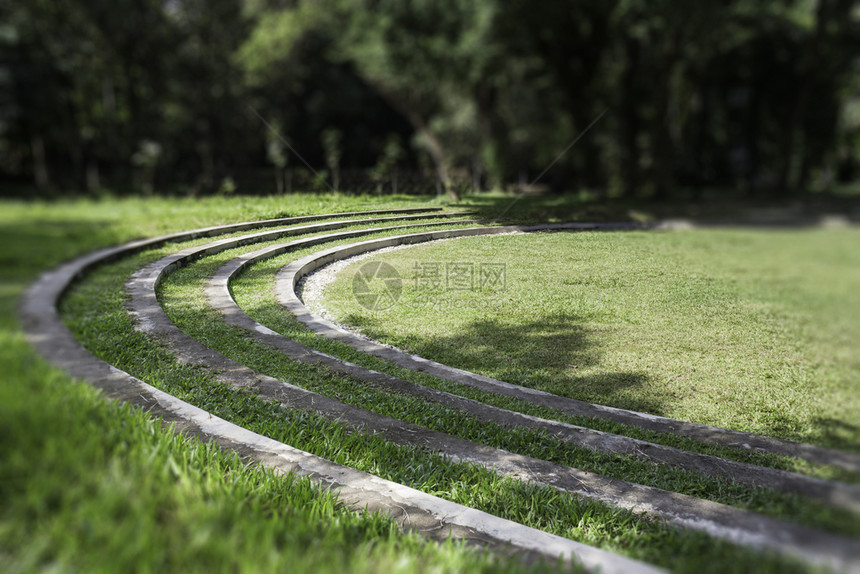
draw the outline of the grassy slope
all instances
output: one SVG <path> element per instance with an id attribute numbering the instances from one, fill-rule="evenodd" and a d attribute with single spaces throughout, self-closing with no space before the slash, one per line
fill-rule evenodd
<path id="1" fill-rule="evenodd" d="M 63 317 L 94 352 L 151 383 L 233 422 L 325 457 L 523 523 L 684 572 L 724 572 L 728 566 L 785 572 L 797 565 L 774 560 L 694 532 L 683 532 L 588 500 L 562 495 L 550 488 L 531 487 L 509 479 L 501 480 L 490 471 L 448 461 L 416 448 L 399 448 L 376 437 L 347 432 L 341 425 L 298 411 L 281 409 L 242 392 L 229 390 L 218 384 L 202 369 L 175 365 L 173 358 L 133 329 L 127 312 L 122 306 L 123 283 L 130 272 L 176 247 L 139 255 L 102 268 L 74 287 L 63 305 Z M 182 328 L 237 360 L 301 386 L 312 387 L 348 400 L 352 397 L 399 409 L 421 413 L 423 424 L 464 426 L 455 414 L 393 396 L 379 402 L 380 395 L 320 369 L 296 364 L 252 343 L 241 331 L 225 328 L 199 295 L 199 280 L 206 277 L 228 253 L 192 264 L 170 275 L 163 286 L 162 303 Z M 529 434 L 503 433 L 526 449 L 546 440 Z M 830 527 L 851 529 L 851 522 L 841 521 L 809 505 Z M 659 475 L 658 480 L 673 480 L 648 464 L 639 469 Z M 548 444 L 538 456 L 555 455 L 558 444 Z M 792 507 L 770 501 L 774 512 L 784 514 Z M 799 507 L 795 513 L 817 524 L 821 521 Z M 493 429 L 482 430 L 465 425 L 493 442 Z M 725 488 L 705 482 L 698 485 L 717 494 Z M 758 505 L 769 495 L 763 492 L 754 496 Z M 685 488 L 696 482 L 682 479 Z"/>
<path id="2" fill-rule="evenodd" d="M 0 489 L 3 503 L 0 518 L 0 569 L 54 563 L 62 567 L 98 571 L 133 565 L 139 568 L 185 567 L 193 561 L 202 571 L 217 565 L 229 570 L 241 563 L 249 570 L 276 568 L 280 565 L 338 569 L 349 560 L 350 569 L 431 569 L 436 565 L 456 569 L 476 567 L 470 558 L 449 549 L 445 557 L 407 540 L 399 546 L 368 541 L 389 539 L 389 524 L 373 519 L 352 519 L 330 511 L 330 501 L 308 491 L 306 484 L 294 487 L 258 473 L 249 473 L 202 447 L 186 445 L 145 420 L 101 402 L 86 386 L 76 385 L 34 357 L 15 327 L 13 310 L 19 291 L 41 271 L 70 256 L 129 238 L 223 222 L 281 216 L 285 208 L 277 198 L 255 200 L 172 201 L 52 204 L 48 205 L 5 204 L 0 212 L 3 274 L 0 289 L 0 361 L 10 376 L 0 389 L 0 432 Z M 288 205 L 289 214 L 368 208 L 342 199 L 311 197 Z M 327 523 L 333 519 L 344 526 L 317 545 L 319 551 L 293 555 L 284 548 L 316 546 L 310 542 L 319 538 L 320 518 Z M 317 510 L 314 516 L 281 513 L 288 497 L 298 504 L 307 500 Z M 252 537 L 241 536 L 230 523 L 247 518 Z M 214 469 L 227 469 L 234 481 L 226 483 Z M 697 569 L 697 559 L 681 569 Z M 684 542 L 699 545 L 697 536 Z M 522 494 L 531 501 L 539 493 Z M 138 544 L 127 543 L 134 532 Z"/>
<path id="3" fill-rule="evenodd" d="M 538 431 L 502 429 L 493 424 L 480 424 L 469 415 L 421 400 L 372 389 L 365 384 L 341 376 L 327 377 L 327 370 L 297 364 L 262 344 L 251 344 L 242 330 L 225 328 L 218 312 L 208 307 L 203 289 L 206 280 L 220 265 L 243 252 L 258 248 L 254 246 L 228 251 L 193 263 L 169 275 L 161 286 L 161 302 L 172 321 L 197 340 L 206 340 L 207 345 L 256 370 L 376 412 L 481 443 L 609 476 L 736 505 L 811 525 L 857 534 L 856 522 L 850 513 L 835 519 L 836 512 L 822 508 L 820 504 L 804 502 L 792 496 L 781 496 L 763 489 L 750 489 L 721 480 L 709 479 L 672 467 L 656 465 L 629 457 L 599 454 L 555 440 Z M 302 250 L 272 260 L 264 266 L 272 271 L 309 251 Z M 396 480 L 408 480 L 410 477 L 398 476 Z M 442 493 L 442 484 L 433 486 Z M 108 330 L 107 324 L 95 330 Z M 399 463 L 392 461 L 391 466 L 397 467 Z M 271 296 L 271 289 L 263 289 Z M 108 291 L 106 284 L 101 290 Z"/>
<path id="4" fill-rule="evenodd" d="M 136 570 L 251 571 L 297 568 L 301 570 L 404 571 L 495 569 L 500 567 L 453 546 L 438 548 L 396 533 L 389 521 L 339 511 L 331 497 L 319 494 L 307 484 L 244 467 L 237 460 L 211 448 L 176 437 L 143 415 L 104 401 L 88 386 L 77 384 L 39 359 L 26 343 L 15 320 L 15 305 L 22 290 L 42 271 L 78 254 L 133 238 L 218 223 L 333 210 L 373 208 L 366 199 L 304 197 L 197 201 L 174 200 L 38 203 L 4 203 L 0 212 L 0 257 L 3 272 L 0 287 L 0 362 L 4 375 L 0 388 L 0 569 L 7 571 L 57 570 L 110 571 Z"/>
<path id="5" fill-rule="evenodd" d="M 855 450 L 860 449 L 860 380 L 856 349 L 860 332 L 860 234 L 857 230 L 769 231 L 710 230 L 687 233 L 552 234 L 457 240 L 392 252 L 379 256 L 411 279 L 415 262 L 504 262 L 507 266 L 507 289 L 482 293 L 441 289 L 428 294 L 408 279 L 400 303 L 389 310 L 370 313 L 353 301 L 350 281 L 360 263 L 346 269 L 326 293 L 328 310 L 372 336 L 437 360 L 506 380 L 594 402 Z M 535 257 L 535 253 L 552 253 L 554 257 Z"/>

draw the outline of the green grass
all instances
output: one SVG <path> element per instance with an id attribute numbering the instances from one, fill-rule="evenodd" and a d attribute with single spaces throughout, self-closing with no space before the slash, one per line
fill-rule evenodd
<path id="1" fill-rule="evenodd" d="M 231 290 L 237 302 L 252 318 L 283 335 L 311 347 L 365 367 L 420 384 L 511 410 L 553 420 L 557 420 L 674 447 L 750 463 L 832 479 L 857 482 L 860 478 L 852 473 L 831 467 L 810 464 L 801 460 L 697 442 L 691 439 L 670 434 L 645 430 L 601 419 L 569 415 L 512 398 L 485 392 L 394 365 L 389 362 L 358 351 L 342 343 L 314 334 L 284 310 L 278 302 L 274 291 L 273 278 L 276 272 L 297 255 L 291 254 L 262 261 L 248 267 L 231 284 Z M 351 297 L 350 270 L 341 275 L 345 279 L 346 297 Z M 408 279 L 412 274 L 411 268 L 401 270 L 401 276 Z M 205 267 L 206 272 L 214 272 L 218 265 L 214 263 Z M 216 261 L 225 261 L 237 251 L 219 257 Z M 348 243 L 350 240 L 331 244 Z"/>
<path id="2" fill-rule="evenodd" d="M 463 552 L 454 544 L 438 549 L 423 543 L 416 537 L 400 535 L 392 522 L 377 515 L 359 515 L 338 509 L 335 497 L 321 492 L 309 482 L 246 467 L 236 456 L 171 433 L 144 414 L 103 401 L 87 386 L 72 383 L 52 369 L 46 368 L 27 396 L 8 386 L 2 387 L 2 444 L 3 468 L 0 495 L 4 502 L 0 525 L 0 568 L 6 572 L 52 569 L 90 571 L 268 571 L 284 569 L 373 572 L 405 562 L 409 570 L 433 571 L 432 563 L 454 572 L 473 567 L 494 572 L 488 560 Z"/>
<path id="3" fill-rule="evenodd" d="M 0 361 L 9 375 L 2 385 L 0 457 L 0 570 L 55 569 L 61 570 L 176 569 L 270 570 L 284 568 L 343 570 L 441 571 L 498 570 L 500 565 L 451 545 L 441 549 L 392 532 L 391 522 L 337 510 L 334 501 L 300 481 L 285 480 L 241 465 L 225 454 L 172 435 L 141 415 L 102 401 L 95 392 L 46 366 L 25 344 L 14 319 L 14 305 L 22 289 L 38 272 L 72 256 L 131 238 L 218 223 L 337 210 L 382 208 L 365 198 L 292 195 L 287 203 L 280 198 L 190 201 L 123 201 L 44 204 L 5 203 L 0 211 L 3 268 L 0 323 Z M 551 531 L 683 571 L 795 571 L 804 567 L 737 548 L 696 533 L 684 532 L 550 490 L 501 479 L 488 471 L 448 461 L 417 449 L 397 447 L 373 437 L 350 433 L 336 424 L 299 411 L 288 411 L 214 382 L 206 370 L 176 364 L 171 356 L 134 331 L 122 305 L 122 278 L 139 265 L 130 260 L 100 271 L 78 285 L 63 307 L 85 343 L 149 381 L 239 424 L 342 462 Z M 303 377 L 323 381 L 332 375 L 322 372 Z M 409 200 L 393 199 L 391 205 L 411 208 Z"/>
<path id="4" fill-rule="evenodd" d="M 37 357 L 22 336 L 14 314 L 19 295 L 38 273 L 74 256 L 136 237 L 219 223 L 319 211 L 399 206 L 405 202 L 386 198 L 387 206 L 365 198 L 295 196 L 254 200 L 178 200 L 68 201 L 52 203 L 4 202 L 0 211 L 0 262 L 0 361 L 4 374 L 0 388 L 0 570 L 7 572 L 54 571 L 267 571 L 291 569 L 321 571 L 412 571 L 523 570 L 516 562 L 501 565 L 453 543 L 440 548 L 399 533 L 388 519 L 343 511 L 332 496 L 318 491 L 307 482 L 242 465 L 237 459 L 214 448 L 177 436 L 142 414 L 103 400 L 92 388 L 73 381 Z"/>
<path id="5" fill-rule="evenodd" d="M 632 457 L 599 453 L 550 438 L 542 431 L 523 429 L 504 429 L 495 424 L 480 423 L 468 414 L 415 398 L 369 388 L 367 384 L 340 376 L 331 376 L 326 369 L 298 364 L 265 345 L 252 343 L 242 330 L 230 328 L 223 324 L 218 313 L 209 308 L 202 290 L 205 281 L 225 262 L 244 252 L 258 248 L 254 246 L 230 250 L 191 264 L 167 276 L 161 286 L 161 301 L 173 322 L 194 338 L 255 370 L 378 413 L 498 448 L 633 482 L 701 497 L 860 537 L 860 530 L 852 513 L 838 511 L 789 495 L 783 495 L 768 489 L 751 489 L 730 481 L 702 476 L 675 467 L 655 464 Z M 272 260 L 271 265 L 277 267 L 322 247 L 315 247 L 290 253 Z"/>
<path id="6" fill-rule="evenodd" d="M 489 470 L 456 463 L 414 447 L 399 447 L 374 436 L 349 432 L 341 425 L 302 411 L 283 409 L 249 394 L 217 383 L 206 369 L 176 364 L 171 355 L 134 330 L 129 316 L 122 306 L 122 286 L 126 276 L 146 261 L 154 260 L 167 250 L 159 250 L 99 269 L 72 290 L 64 303 L 63 312 L 72 329 L 97 353 L 120 367 L 188 401 L 247 428 L 338 462 L 530 525 L 672 568 L 676 571 L 723 571 L 734 566 L 779 571 L 801 567 L 789 562 L 767 557 L 694 532 L 685 532 L 597 503 L 562 494 L 552 489 L 526 485 L 510 479 L 501 479 Z M 331 385 L 338 376 L 297 364 L 286 379 L 295 384 L 317 383 L 327 378 Z M 232 340 L 233 344 L 242 348 L 244 339 Z M 217 344 L 217 337 L 209 337 L 206 344 Z M 249 346 L 251 353 L 260 350 Z"/>
<path id="7" fill-rule="evenodd" d="M 342 271 L 338 280 L 326 290 L 324 306 L 337 317 L 372 337 L 434 360 L 504 380 L 583 400 L 856 451 L 860 449 L 860 369 L 855 347 L 860 331 L 860 231 L 849 230 L 769 231 L 714 230 L 683 233 L 602 233 L 548 234 L 461 239 L 379 255 L 408 277 L 415 262 L 504 262 L 507 270 L 507 289 L 493 292 L 440 290 L 428 293 L 407 280 L 400 303 L 385 311 L 370 312 L 354 303 L 350 281 L 358 263 Z M 552 253 L 553 257 L 535 257 L 535 253 Z"/>

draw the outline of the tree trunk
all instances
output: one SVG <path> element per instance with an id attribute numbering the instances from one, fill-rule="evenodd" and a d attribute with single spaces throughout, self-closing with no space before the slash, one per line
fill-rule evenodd
<path id="1" fill-rule="evenodd" d="M 447 164 L 441 142 L 435 134 L 425 127 L 420 132 L 426 143 L 427 150 L 434 163 L 438 180 L 444 192 L 448 194 L 454 202 L 461 200 L 459 194 L 451 184 L 448 172 Z"/>
<path id="2" fill-rule="evenodd" d="M 340 189 L 340 172 L 339 161 L 333 165 L 332 170 L 332 183 L 334 190 L 339 191 Z"/>
<path id="3" fill-rule="evenodd" d="M 749 155 L 749 162 L 747 166 L 746 181 L 748 195 L 755 194 L 760 186 L 759 175 L 761 156 L 759 143 L 760 121 L 761 113 L 760 109 L 762 99 L 760 94 L 761 89 L 756 81 L 751 88 L 751 93 L 746 120 L 746 145 Z"/>
<path id="4" fill-rule="evenodd" d="M 638 191 L 640 184 L 640 178 L 638 141 L 640 127 L 638 107 L 640 100 L 637 96 L 637 79 L 639 68 L 639 49 L 634 40 L 630 39 L 625 43 L 626 62 L 622 82 L 622 103 L 621 172 L 622 196 L 634 196 Z"/>
<path id="5" fill-rule="evenodd" d="M 674 170 L 675 166 L 674 155 L 674 149 L 671 136 L 669 106 L 672 88 L 671 83 L 677 63 L 673 57 L 667 57 L 667 61 L 662 75 L 659 79 L 659 91 L 656 99 L 657 103 L 654 117 L 652 121 L 651 135 L 654 165 L 654 174 L 653 181 L 655 186 L 654 197 L 658 199 L 663 199 L 671 195 L 674 190 L 675 178 Z"/>
<path id="6" fill-rule="evenodd" d="M 483 165 L 479 156 L 475 155 L 472 162 L 472 191 L 476 193 L 481 191 L 481 178 L 483 170 Z"/>
<path id="7" fill-rule="evenodd" d="M 34 180 L 38 189 L 43 190 L 48 189 L 50 182 L 44 143 L 42 136 L 38 134 L 31 136 L 31 146 L 33 158 Z"/>
<path id="8" fill-rule="evenodd" d="M 86 186 L 89 193 L 96 193 L 101 189 L 99 168 L 97 160 L 93 157 L 89 157 L 86 166 Z"/>
<path id="9" fill-rule="evenodd" d="M 486 176 L 486 183 L 489 188 L 503 188 L 509 174 L 505 165 L 510 156 L 510 131 L 504 119 L 498 111 L 498 88 L 483 84 L 475 92 L 474 96 L 477 103 L 477 108 L 481 118 L 480 124 L 482 132 L 482 139 L 487 138 L 479 151 L 483 156 L 476 157 L 476 161 L 481 161 L 482 165 L 481 170 Z"/>
<path id="10" fill-rule="evenodd" d="M 274 171 L 275 175 L 276 187 L 276 191 L 278 195 L 283 195 L 285 186 L 284 181 L 284 170 L 280 167 L 276 166 Z"/>
<path id="11" fill-rule="evenodd" d="M 215 163 L 211 141 L 211 135 L 208 122 L 200 125 L 196 147 L 200 160 L 201 171 L 198 177 L 198 184 L 207 192 L 213 188 L 215 180 Z"/>
<path id="12" fill-rule="evenodd" d="M 429 154 L 434 164 L 438 181 L 442 186 L 444 191 L 450 196 L 453 201 L 460 201 L 460 196 L 450 183 L 446 158 L 443 146 L 437 135 L 432 132 L 423 117 L 377 82 L 369 83 L 393 109 L 402 115 L 423 138 Z"/>
<path id="13" fill-rule="evenodd" d="M 789 120 L 785 125 L 784 135 L 782 139 L 783 143 L 781 154 L 782 159 L 776 185 L 776 191 L 780 193 L 785 193 L 793 189 L 793 180 L 792 175 L 796 169 L 796 141 L 803 115 L 803 111 L 806 99 L 805 95 L 807 82 L 803 82 L 799 93 L 796 95 Z"/>
<path id="14" fill-rule="evenodd" d="M 825 33 L 824 29 L 827 23 L 826 0 L 818 0 L 815 12 L 816 23 L 814 31 L 808 45 L 802 54 L 800 64 L 800 84 L 785 131 L 784 145 L 782 149 L 782 160 L 778 180 L 778 191 L 786 192 L 795 190 L 800 182 L 802 167 L 796 162 L 803 159 L 798 151 L 798 140 L 802 138 L 802 128 L 810 98 L 818 78 L 822 38 Z"/>
<path id="15" fill-rule="evenodd" d="M 667 106 L 664 98 L 658 98 L 659 103 L 652 128 L 652 147 L 654 171 L 653 179 L 654 187 L 654 198 L 661 199 L 668 197 L 674 189 L 674 166 L 672 145 L 667 123 Z"/>

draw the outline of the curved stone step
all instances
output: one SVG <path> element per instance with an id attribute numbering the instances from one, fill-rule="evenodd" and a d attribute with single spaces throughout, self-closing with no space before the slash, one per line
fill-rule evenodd
<path id="1" fill-rule="evenodd" d="M 46 281 L 39 281 L 33 285 L 43 290 L 60 289 L 57 293 L 44 293 L 47 298 L 53 297 L 56 302 L 72 282 L 86 275 L 94 266 L 107 263 L 126 256 L 148 249 L 155 248 L 168 243 L 173 243 L 243 231 L 258 228 L 293 225 L 305 222 L 364 215 L 399 214 L 406 216 L 428 212 L 435 213 L 439 216 L 458 217 L 472 212 L 462 212 L 442 213 L 442 208 L 433 207 L 343 212 L 314 215 L 289 217 L 212 226 L 132 241 L 116 246 L 100 249 L 75 259 L 53 270 L 46 271 Z M 47 279 L 50 275 L 64 276 L 73 273 L 71 282 L 52 282 Z M 41 296 L 24 299 L 22 311 L 35 318 L 39 313 L 31 313 L 25 306 L 30 302 L 41 300 Z"/>
<path id="2" fill-rule="evenodd" d="M 86 255 L 42 275 L 27 291 L 21 301 L 19 315 L 26 337 L 41 356 L 74 377 L 83 379 L 109 397 L 138 407 L 174 426 L 174 430 L 235 451 L 247 461 L 264 465 L 282 472 L 309 478 L 322 487 L 336 490 L 341 501 L 357 511 L 381 512 L 391 517 L 404 529 L 414 531 L 431 540 L 442 541 L 452 537 L 485 547 L 505 555 L 515 555 L 531 562 L 540 558 L 552 560 L 564 559 L 579 562 L 588 569 L 602 572 L 644 574 L 663 572 L 652 566 L 541 531 L 436 497 L 372 475 L 339 465 L 239 427 L 167 394 L 104 362 L 85 350 L 58 317 L 57 306 L 60 297 L 72 282 L 89 268 L 138 249 L 138 241 L 101 252 L 106 256 Z"/>
<path id="3" fill-rule="evenodd" d="M 493 448 L 368 411 L 263 375 L 228 358 L 186 335 L 171 322 L 155 298 L 155 286 L 170 265 L 168 256 L 145 267 L 134 274 L 127 284 L 130 308 L 137 318 L 137 328 L 167 345 L 179 360 L 212 369 L 216 378 L 233 387 L 251 391 L 263 398 L 290 408 L 309 410 L 363 432 L 371 432 L 396 444 L 427 448 L 458 461 L 477 464 L 500 474 L 526 481 L 542 484 L 621 508 L 656 516 L 682 527 L 698 530 L 729 541 L 802 559 L 818 565 L 860 572 L 860 548 L 854 540 L 818 531 L 729 506 L 680 494 L 609 478 L 557 464 Z"/>
<path id="4" fill-rule="evenodd" d="M 798 493 L 824 502 L 836 508 L 849 509 L 860 514 L 860 489 L 850 485 L 692 452 L 561 422 L 544 419 L 484 404 L 480 402 L 426 387 L 374 371 L 314 350 L 279 334 L 252 319 L 237 305 L 230 292 L 230 281 L 245 268 L 258 262 L 307 246 L 306 240 L 301 239 L 243 254 L 222 265 L 208 282 L 205 291 L 210 305 L 221 313 L 228 324 L 248 330 L 250 336 L 278 350 L 294 360 L 322 364 L 334 370 L 368 382 L 378 388 L 418 397 L 461 410 L 479 419 L 509 427 L 520 426 L 542 430 L 561 440 L 597 451 L 637 456 L 661 463 L 677 466 L 706 475 L 722 477 L 756 487 L 766 487 Z M 343 238 L 343 232 L 314 238 L 314 242 L 326 238 L 331 241 Z M 189 257 L 198 257 L 197 251 L 208 251 L 208 245 L 188 249 Z M 163 270 L 157 272 L 160 280 Z"/>
<path id="5" fill-rule="evenodd" d="M 510 226 L 486 227 L 410 234 L 366 241 L 324 250 L 297 260 L 284 267 L 276 279 L 276 288 L 280 302 L 299 320 L 316 333 L 342 342 L 360 351 L 380 357 L 403 367 L 423 372 L 457 383 L 472 386 L 483 391 L 509 396 L 568 414 L 604 419 L 653 431 L 689 437 L 699 441 L 742 449 L 755 450 L 799 458 L 815 463 L 835 466 L 860 473 L 860 454 L 746 432 L 728 429 L 623 409 L 589 403 L 501 381 L 438 363 L 356 335 L 312 313 L 297 296 L 296 287 L 302 278 L 328 263 L 383 248 L 449 238 L 519 232 L 574 230 L 615 230 L 625 228 L 617 224 L 558 224 L 550 226 Z"/>

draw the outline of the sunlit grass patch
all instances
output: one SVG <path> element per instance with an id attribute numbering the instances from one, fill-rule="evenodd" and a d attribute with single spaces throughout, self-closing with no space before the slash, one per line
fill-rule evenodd
<path id="1" fill-rule="evenodd" d="M 355 303 L 350 281 L 359 263 L 347 268 L 325 292 L 324 307 L 335 316 L 372 337 L 438 361 L 505 380 L 587 401 L 854 450 L 860 449 L 860 368 L 855 351 L 860 335 L 860 251 L 854 248 L 860 240 L 857 230 L 779 231 L 710 230 L 687 233 L 554 233 L 458 239 L 389 252 L 374 258 L 391 264 L 408 278 L 417 264 L 447 263 L 504 263 L 506 270 L 505 290 L 426 290 L 416 281 L 405 281 L 402 299 L 391 309 L 372 312 Z"/>

